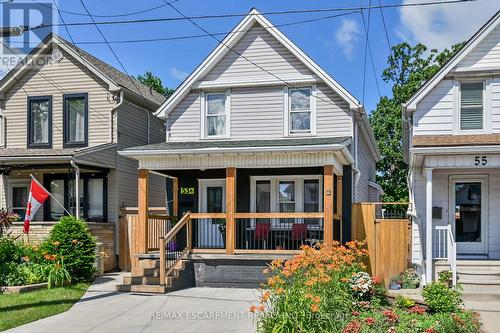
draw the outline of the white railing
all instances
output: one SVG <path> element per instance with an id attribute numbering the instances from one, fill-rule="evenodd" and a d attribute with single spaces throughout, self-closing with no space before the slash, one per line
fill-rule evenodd
<path id="1" fill-rule="evenodd" d="M 434 259 L 443 260 L 447 260 L 451 270 L 452 274 L 452 278 L 453 286 L 456 286 L 457 283 L 456 246 L 451 225 L 444 226 L 435 226 L 437 241 L 437 245 L 434 251 Z"/>

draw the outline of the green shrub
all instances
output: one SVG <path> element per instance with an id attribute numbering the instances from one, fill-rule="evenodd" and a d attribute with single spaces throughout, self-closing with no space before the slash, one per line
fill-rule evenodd
<path id="1" fill-rule="evenodd" d="M 410 308 L 415 305 L 415 301 L 409 298 L 402 295 L 397 295 L 394 302 L 394 305 L 398 308 L 404 309 L 405 308 Z"/>
<path id="2" fill-rule="evenodd" d="M 447 283 L 452 280 L 453 275 L 452 271 L 448 270 L 443 270 L 438 273 L 438 278 L 439 282 L 443 283 Z"/>
<path id="3" fill-rule="evenodd" d="M 459 310 L 460 306 L 462 303 L 461 297 L 461 293 L 458 289 L 449 288 L 444 284 L 440 282 L 432 282 L 425 286 L 423 290 L 422 294 L 426 303 L 430 309 L 436 312 L 453 312 Z"/>
<path id="4" fill-rule="evenodd" d="M 55 225 L 42 247 L 44 253 L 49 254 L 56 255 L 58 260 L 64 260 L 65 266 L 71 277 L 71 280 L 75 282 L 79 281 L 88 280 L 92 277 L 94 271 L 95 253 L 95 239 L 91 233 L 87 225 L 84 221 L 69 216 L 61 218 L 59 223 Z"/>
<path id="5" fill-rule="evenodd" d="M 0 263 L 2 264 L 10 262 L 19 262 L 20 260 L 19 251 L 18 246 L 19 248 L 18 242 L 13 239 L 9 237 L 0 237 Z"/>

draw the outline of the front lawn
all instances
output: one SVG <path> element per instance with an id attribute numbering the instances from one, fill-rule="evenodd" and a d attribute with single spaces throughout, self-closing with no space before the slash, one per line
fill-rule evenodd
<path id="1" fill-rule="evenodd" d="M 80 299 L 88 287 L 88 283 L 80 283 L 66 287 L 40 290 L 21 294 L 0 294 L 0 331 L 15 327 L 40 319 L 66 311 L 76 302 Z"/>

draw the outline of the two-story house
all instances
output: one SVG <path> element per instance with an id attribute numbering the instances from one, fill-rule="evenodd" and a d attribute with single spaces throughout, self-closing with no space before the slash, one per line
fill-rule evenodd
<path id="1" fill-rule="evenodd" d="M 118 155 L 117 151 L 128 147 L 164 141 L 163 122 L 152 113 L 164 102 L 165 98 L 141 83 L 103 62 L 58 36 L 51 34 L 22 62 L 6 74 L 0 82 L 0 206 L 10 208 L 19 214 L 22 221 L 26 208 L 31 174 L 73 215 L 77 214 L 94 226 L 104 223 L 112 230 L 117 223 L 121 206 L 137 206 L 137 162 Z M 51 197 L 36 214 L 30 233 L 30 240 L 44 237 L 53 224 L 67 213 Z M 109 256 L 106 268 L 113 268 L 115 248 L 113 231 L 107 233 L 105 249 Z M 164 205 L 164 181 L 160 178 L 154 184 L 156 205 Z M 16 225 L 13 232 L 18 234 L 22 228 Z"/>
<path id="2" fill-rule="evenodd" d="M 225 257 L 228 261 L 196 266 L 197 282 L 202 285 L 218 285 L 237 281 L 242 285 L 259 285 L 262 267 L 247 259 L 242 274 L 235 274 L 233 253 L 243 259 L 245 254 L 267 254 L 266 260 L 281 254 L 292 253 L 305 244 L 313 245 L 318 241 L 330 242 L 351 239 L 351 202 L 378 198 L 381 189 L 375 182 L 375 165 L 380 155 L 363 107 L 354 97 L 254 8 L 185 80 L 170 98 L 159 108 L 157 115 L 166 121 L 166 136 L 161 143 L 125 149 L 119 153 L 136 159 L 142 172 L 138 186 L 146 190 L 148 173 L 162 173 L 176 180 L 178 190 L 172 211 L 184 216 L 175 228 L 179 230 L 189 222 L 187 250 L 194 254 L 208 254 L 211 261 Z M 146 228 L 146 198 L 142 195 L 143 209 L 139 208 L 141 228 Z M 141 231 L 142 253 L 147 252 L 148 232 Z"/>
<path id="3" fill-rule="evenodd" d="M 440 259 L 448 260 L 454 272 L 458 274 L 462 284 L 481 284 L 481 275 L 491 279 L 484 284 L 492 284 L 500 288 L 500 280 L 487 274 L 486 266 L 496 267 L 496 272 L 500 272 L 500 266 L 493 259 L 500 259 L 500 215 L 496 209 L 500 197 L 500 12 L 496 13 L 465 45 L 403 106 L 403 120 L 405 132 L 406 155 L 410 170 L 409 176 L 410 198 L 412 203 L 413 229 L 412 255 L 414 263 L 419 266 L 427 282 L 432 280 L 441 263 Z M 471 261 L 472 259 L 489 261 Z"/>

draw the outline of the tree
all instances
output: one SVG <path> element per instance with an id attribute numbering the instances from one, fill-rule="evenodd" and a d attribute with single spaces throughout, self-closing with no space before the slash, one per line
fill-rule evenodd
<path id="1" fill-rule="evenodd" d="M 147 71 L 143 74 L 137 76 L 137 80 L 142 83 L 150 87 L 157 92 L 164 96 L 168 98 L 169 97 L 173 94 L 174 90 L 167 87 L 164 87 L 160 78 L 156 76 L 149 71 Z"/>
<path id="2" fill-rule="evenodd" d="M 429 79 L 462 47 L 463 43 L 457 44 L 441 52 L 434 49 L 428 52 L 428 48 L 420 43 L 414 46 L 407 43 L 401 43 L 392 47 L 392 53 L 388 58 L 388 66 L 383 72 L 382 78 L 385 82 L 392 83 L 392 98 L 385 96 L 381 98 L 375 110 L 370 115 L 370 120 L 382 157 L 377 166 L 377 181 L 382 187 L 384 191 L 384 201 L 406 201 L 408 197 L 407 183 L 406 179 L 408 171 L 408 167 L 403 158 L 402 126 L 401 115 L 401 104 L 405 102 Z"/>

